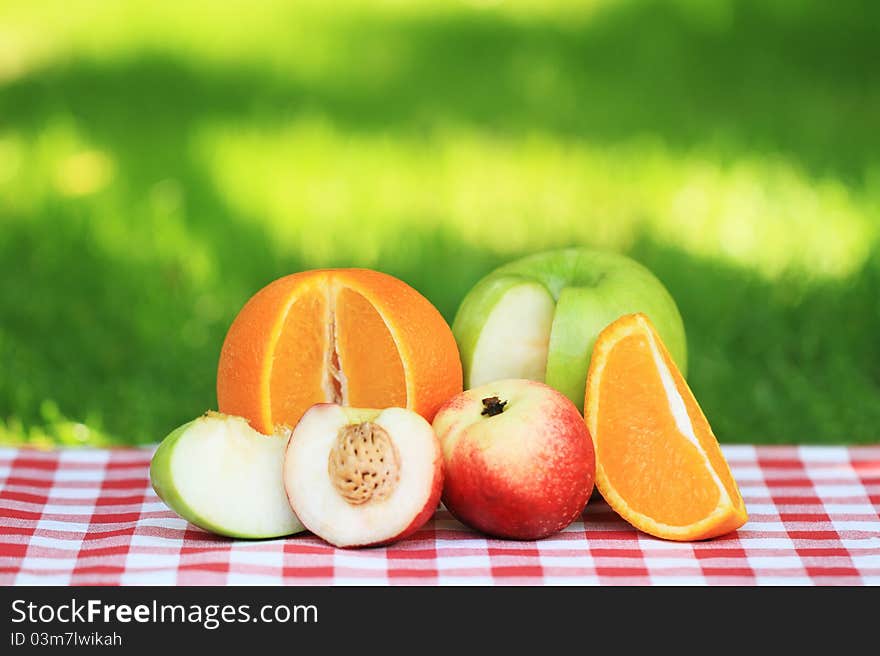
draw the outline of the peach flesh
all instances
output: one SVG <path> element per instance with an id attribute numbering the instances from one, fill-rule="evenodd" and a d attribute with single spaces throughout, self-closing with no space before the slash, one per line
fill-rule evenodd
<path id="1" fill-rule="evenodd" d="M 307 411 L 294 430 L 285 456 L 284 469 L 285 488 L 292 507 L 300 509 L 302 523 L 312 532 L 337 547 L 377 546 L 403 539 L 417 530 L 432 516 L 438 505 L 443 483 L 442 457 L 437 439 L 430 424 L 415 412 L 399 408 L 372 410 L 349 408 L 334 404 L 317 404 Z"/>

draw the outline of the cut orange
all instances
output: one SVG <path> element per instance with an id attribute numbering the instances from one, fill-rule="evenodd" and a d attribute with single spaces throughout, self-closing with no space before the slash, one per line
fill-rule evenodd
<path id="1" fill-rule="evenodd" d="M 462 370 L 457 346 L 447 322 L 428 300 L 409 285 L 389 275 L 366 269 L 330 269 L 303 272 L 280 278 L 257 292 L 243 307 L 229 329 L 221 351 L 218 372 L 217 389 L 219 412 L 246 417 L 255 429 L 270 434 L 277 425 L 294 426 L 306 410 L 315 403 L 327 402 L 359 407 L 402 407 L 414 410 L 430 421 L 442 403 L 462 390 Z"/>
<path id="2" fill-rule="evenodd" d="M 650 321 L 643 313 L 620 317 L 601 332 L 593 350 L 587 379 L 585 418 L 594 443 L 597 463 L 596 485 L 608 504 L 629 523 L 647 533 L 661 538 L 684 541 L 711 538 L 737 529 L 748 520 L 743 500 L 724 456 L 704 414 Z"/>

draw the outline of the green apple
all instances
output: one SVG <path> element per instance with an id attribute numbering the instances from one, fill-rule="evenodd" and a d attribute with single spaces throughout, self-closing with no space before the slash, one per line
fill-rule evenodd
<path id="1" fill-rule="evenodd" d="M 502 266 L 480 280 L 464 299 L 453 322 L 453 331 L 461 353 L 466 389 L 502 379 L 523 378 L 544 382 L 564 394 L 583 412 L 586 376 L 593 346 L 599 333 L 610 323 L 623 315 L 638 312 L 646 314 L 654 324 L 680 370 L 686 373 L 687 357 L 685 330 L 676 304 L 662 283 L 645 267 L 621 254 L 573 248 L 535 254 Z"/>
<path id="2" fill-rule="evenodd" d="M 293 512 L 286 495 L 282 477 L 284 456 L 290 431 L 267 436 L 252 429 L 246 420 L 240 417 L 210 412 L 177 428 L 164 439 L 154 454 L 150 468 L 151 483 L 158 496 L 176 513 L 193 524 L 211 532 L 226 536 L 257 539 L 283 536 L 303 531 L 304 527 Z"/>

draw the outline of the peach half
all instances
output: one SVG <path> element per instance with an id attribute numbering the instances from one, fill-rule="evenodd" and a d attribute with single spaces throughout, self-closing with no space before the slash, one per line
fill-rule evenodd
<path id="1" fill-rule="evenodd" d="M 415 532 L 431 517 L 438 505 L 443 485 L 442 457 L 438 440 L 430 424 L 416 412 L 395 407 L 382 410 L 349 408 L 336 404 L 316 404 L 306 411 L 296 426 L 287 446 L 283 467 L 283 480 L 291 507 L 308 530 L 337 547 L 377 546 L 399 540 Z"/>

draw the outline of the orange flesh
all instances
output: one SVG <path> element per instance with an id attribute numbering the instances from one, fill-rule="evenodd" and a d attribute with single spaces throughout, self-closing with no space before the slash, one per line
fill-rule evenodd
<path id="1" fill-rule="evenodd" d="M 328 337 L 327 323 L 328 309 L 326 290 L 320 287 L 314 287 L 304 293 L 289 309 L 274 349 L 271 360 L 270 390 L 270 412 L 269 425 L 292 424 L 313 404 L 327 401 L 327 394 L 323 387 L 323 378 Z"/>
<path id="2" fill-rule="evenodd" d="M 720 492 L 697 447 L 678 429 L 646 334 L 631 334 L 616 342 L 608 356 L 600 383 L 599 398 L 598 435 L 627 436 L 627 439 L 597 440 L 597 461 L 601 463 L 610 484 L 633 510 L 670 526 L 687 526 L 709 515 L 719 503 Z M 667 363 L 679 392 L 685 401 L 695 434 L 715 467 L 720 465 L 712 455 L 715 450 L 721 462 L 720 472 L 727 468 L 707 423 L 674 367 Z"/>
<path id="3" fill-rule="evenodd" d="M 292 424 L 313 404 L 324 402 L 342 402 L 355 407 L 406 407 L 407 398 L 405 373 L 397 347 L 385 322 L 369 301 L 349 288 L 340 287 L 333 302 L 334 312 L 330 312 L 328 293 L 330 283 L 307 290 L 290 307 L 274 348 L 269 386 L 270 394 L 269 425 Z M 346 382 L 335 383 L 327 370 L 330 359 L 334 359 Z M 342 399 L 343 389 L 348 394 Z"/>
<path id="4" fill-rule="evenodd" d="M 340 365 L 347 382 L 348 393 L 347 404 L 354 407 L 407 407 L 406 379 L 403 365 L 396 343 L 383 319 L 370 302 L 357 292 L 347 288 L 340 288 L 336 300 L 335 318 L 336 348 Z"/>
<path id="5" fill-rule="evenodd" d="M 676 386 L 683 400 L 696 436 L 700 443 L 713 468 L 717 472 L 729 472 L 729 467 L 707 420 L 695 398 L 678 370 L 674 365 L 670 355 L 664 346 L 660 344 L 662 356 L 672 376 Z M 732 475 L 720 477 L 723 484 L 733 505 L 739 510 L 744 511 L 744 503 Z"/>

